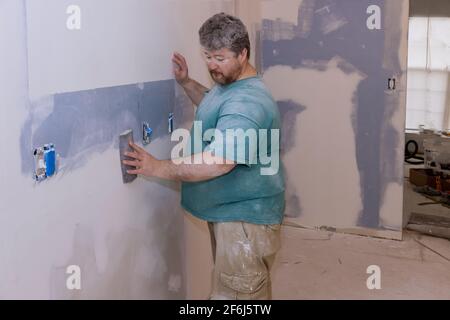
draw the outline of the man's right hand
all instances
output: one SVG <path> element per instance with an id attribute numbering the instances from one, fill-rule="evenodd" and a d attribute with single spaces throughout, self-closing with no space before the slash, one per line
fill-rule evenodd
<path id="1" fill-rule="evenodd" d="M 176 52 L 175 52 L 173 56 L 172 60 L 174 64 L 174 73 L 176 81 L 182 86 L 183 86 L 189 82 L 189 78 L 188 67 L 187 63 L 184 57 L 180 54 Z"/>

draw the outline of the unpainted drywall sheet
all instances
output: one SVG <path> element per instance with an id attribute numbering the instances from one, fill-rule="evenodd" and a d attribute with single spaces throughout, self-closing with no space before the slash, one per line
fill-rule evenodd
<path id="1" fill-rule="evenodd" d="M 287 173 L 287 216 L 295 223 L 313 227 L 319 227 L 387 229 L 401 232 L 402 220 L 403 175 L 402 164 L 406 76 L 406 43 L 408 8 L 408 1 L 360 0 L 284 0 L 262 2 L 262 47 L 264 78 L 279 104 L 283 119 L 283 158 Z M 388 78 L 396 78 L 396 90 L 388 90 Z"/>
<path id="2" fill-rule="evenodd" d="M 212 14 L 224 11 L 229 12 L 234 9 L 234 0 L 129 0 L 125 2 L 121 0 L 58 0 L 42 0 L 38 1 L 26 0 L 26 9 L 29 14 L 27 19 L 30 85 L 30 98 L 34 100 L 45 94 L 77 91 L 128 84 L 172 79 L 171 56 L 174 50 L 181 51 L 189 57 L 193 56 L 191 69 L 195 72 L 202 63 L 199 59 L 198 30 L 202 22 Z M 81 22 L 79 30 L 71 30 L 66 27 L 68 19 L 72 15 L 67 13 L 71 6 L 77 6 L 80 10 Z M 79 72 L 79 66 L 83 66 L 84 72 Z"/>
<path id="3" fill-rule="evenodd" d="M 194 51 L 192 43 L 202 18 L 206 18 L 213 13 L 230 9 L 231 1 L 155 1 L 26 1 L 6 0 L 0 2 L 0 56 L 1 76 L 0 135 L 2 148 L 8 145 L 8 156 L 0 159 L 1 176 L 0 227 L 0 298 L 106 298 L 165 299 L 185 297 L 186 289 L 183 229 L 183 218 L 179 208 L 179 192 L 176 184 L 153 180 L 140 179 L 129 185 L 122 185 L 117 146 L 117 134 L 130 127 L 136 130 L 135 139 L 139 141 L 141 121 L 149 121 L 154 129 L 153 141 L 147 149 L 159 158 L 167 158 L 172 145 L 167 130 L 167 116 L 171 110 L 180 116 L 174 122 L 181 124 L 188 120 L 190 113 L 179 110 L 184 99 L 178 94 L 171 73 L 171 57 L 173 50 L 182 51 L 194 65 L 201 65 L 200 51 Z M 38 184 L 32 179 L 32 151 L 36 146 L 53 142 L 60 156 L 60 170 L 55 177 Z M 66 27 L 68 5 L 78 5 L 81 10 L 81 29 L 69 31 Z M 81 290 L 69 290 L 66 285 L 69 265 L 79 266 L 81 271 Z"/>

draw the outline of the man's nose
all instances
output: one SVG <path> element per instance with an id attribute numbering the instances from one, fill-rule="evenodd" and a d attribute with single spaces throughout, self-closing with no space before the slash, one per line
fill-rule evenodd
<path id="1" fill-rule="evenodd" d="M 217 70 L 218 66 L 214 61 L 209 61 L 207 65 L 209 69 L 209 70 L 213 71 Z"/>

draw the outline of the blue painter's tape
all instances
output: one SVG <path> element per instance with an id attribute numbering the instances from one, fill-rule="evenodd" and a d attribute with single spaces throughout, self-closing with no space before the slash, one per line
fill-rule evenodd
<path id="1" fill-rule="evenodd" d="M 53 146 L 48 146 L 50 147 L 45 147 L 44 155 L 44 159 L 46 166 L 46 176 L 49 177 L 54 175 L 56 170 L 56 154 L 55 150 Z"/>
<path id="2" fill-rule="evenodd" d="M 153 132 L 152 128 L 148 127 L 146 129 L 146 134 L 149 136 L 151 136 Z"/>

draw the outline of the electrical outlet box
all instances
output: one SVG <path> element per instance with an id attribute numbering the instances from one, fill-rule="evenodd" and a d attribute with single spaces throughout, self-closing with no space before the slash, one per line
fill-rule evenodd
<path id="1" fill-rule="evenodd" d="M 173 113 L 169 113 L 168 122 L 168 132 L 170 135 L 173 131 L 173 125 L 174 115 Z"/>
<path id="2" fill-rule="evenodd" d="M 143 141 L 143 145 L 147 145 L 150 144 L 151 140 L 151 136 L 153 132 L 153 131 L 147 122 L 144 122 L 143 125 L 143 135 L 142 139 Z"/>
<path id="3" fill-rule="evenodd" d="M 36 148 L 34 152 L 35 166 L 34 179 L 39 182 L 44 180 L 56 174 L 57 166 L 57 157 L 55 148 L 54 144 L 47 144 L 42 147 Z"/>

